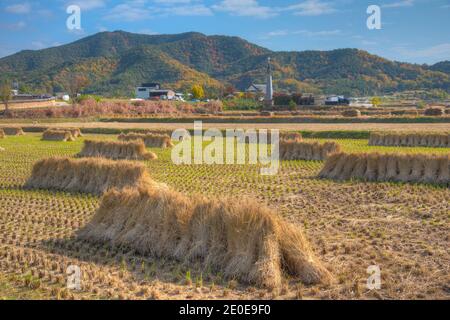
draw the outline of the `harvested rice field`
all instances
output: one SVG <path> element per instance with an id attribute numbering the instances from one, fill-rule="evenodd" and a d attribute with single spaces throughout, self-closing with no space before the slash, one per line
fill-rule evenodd
<path id="1" fill-rule="evenodd" d="M 300 124 L 292 123 L 235 123 L 231 122 L 227 123 L 211 123 L 203 122 L 203 128 L 234 129 L 232 128 L 249 129 L 268 129 L 291 130 L 333 131 L 342 131 L 363 130 L 378 131 L 382 130 L 393 131 L 438 132 L 449 131 L 449 123 L 298 123 Z M 101 122 L 97 121 L 87 122 L 62 122 L 40 121 L 40 125 L 53 128 L 69 128 L 73 127 L 84 128 L 120 129 L 121 130 L 141 128 L 147 130 L 155 130 L 168 129 L 173 130 L 181 128 L 193 129 L 193 123 L 151 123 L 135 122 Z M 19 126 L 30 126 L 31 121 L 27 122 L 19 122 L 12 124 Z M 8 118 L 8 123 L 12 122 Z"/>
<path id="2" fill-rule="evenodd" d="M 282 219 L 301 229 L 316 257 L 332 276 L 330 283 L 305 284 L 287 272 L 283 274 L 281 287 L 267 288 L 228 277 L 223 272 L 206 268 L 199 261 L 182 262 L 167 256 L 146 255 L 126 246 L 82 240 L 76 235 L 94 218 L 102 200 L 96 195 L 24 188 L 35 162 L 50 157 L 75 157 L 83 148 L 84 140 L 117 140 L 117 135 L 100 135 L 86 134 L 72 142 L 42 141 L 40 133 L 27 133 L 23 136 L 8 136 L 0 140 L 0 147 L 6 149 L 0 153 L 0 298 L 48 299 L 450 299 L 450 190 L 447 186 L 417 183 L 341 181 L 316 178 L 325 162 L 297 160 L 282 161 L 278 174 L 273 176 L 261 176 L 257 165 L 174 165 L 171 159 L 171 149 L 146 148 L 157 155 L 157 159 L 137 161 L 145 165 L 151 178 L 190 198 L 200 194 L 212 199 L 224 195 L 247 196 L 266 206 Z M 302 139 L 304 141 L 337 142 L 345 153 L 395 153 L 448 155 L 449 148 L 368 146 L 368 140 L 335 139 L 325 140 Z M 66 271 L 69 266 L 78 266 L 81 272 L 81 290 L 67 290 L 68 275 Z M 381 289 L 369 290 L 366 285 L 368 277 L 367 268 L 374 265 L 379 266 L 381 273 Z"/>

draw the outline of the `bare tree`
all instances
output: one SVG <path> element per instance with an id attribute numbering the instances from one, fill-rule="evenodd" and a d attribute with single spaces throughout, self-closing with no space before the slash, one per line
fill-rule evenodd
<path id="1" fill-rule="evenodd" d="M 5 80 L 2 80 L 0 84 L 0 98 L 3 103 L 4 103 L 5 107 L 5 112 L 8 112 L 9 110 L 9 102 L 12 98 L 11 84 L 9 81 Z"/>
<path id="2" fill-rule="evenodd" d="M 79 94 L 80 94 L 82 90 L 88 86 L 90 82 L 89 80 L 85 75 L 81 74 L 74 73 L 70 73 L 62 80 L 62 85 L 69 95 L 72 101 L 72 104 L 75 105 L 76 99 L 78 95 Z"/>

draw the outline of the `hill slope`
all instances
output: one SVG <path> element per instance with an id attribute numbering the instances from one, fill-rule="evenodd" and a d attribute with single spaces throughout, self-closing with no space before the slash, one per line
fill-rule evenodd
<path id="1" fill-rule="evenodd" d="M 227 84 L 232 84 L 240 89 L 244 89 L 253 82 L 263 82 L 267 57 L 272 57 L 274 68 L 275 89 L 280 90 L 290 90 L 310 92 L 339 93 L 349 95 L 357 95 L 416 89 L 442 89 L 450 92 L 450 83 L 448 69 L 448 61 L 430 67 L 390 61 L 363 51 L 354 49 L 341 49 L 330 51 L 274 52 L 248 42 L 237 37 L 217 36 L 207 36 L 194 32 L 171 35 L 144 35 L 117 31 L 99 33 L 66 45 L 35 51 L 28 50 L 0 59 L 0 73 L 32 88 L 39 91 L 62 91 L 61 80 L 68 72 L 84 72 L 90 77 L 91 84 L 86 91 L 106 95 L 132 95 L 133 88 L 142 82 L 153 81 L 160 82 L 177 90 L 187 90 L 195 83 L 201 83 L 210 91 L 219 91 Z"/>
<path id="2" fill-rule="evenodd" d="M 434 71 L 438 71 L 443 72 L 447 74 L 450 74 L 450 61 L 446 60 L 435 64 L 429 67 L 430 70 Z"/>

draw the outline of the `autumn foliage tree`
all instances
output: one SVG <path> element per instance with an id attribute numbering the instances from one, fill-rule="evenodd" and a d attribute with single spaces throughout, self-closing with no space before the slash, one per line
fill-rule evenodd
<path id="1" fill-rule="evenodd" d="M 372 106 L 374 107 L 378 107 L 381 103 L 381 99 L 378 97 L 373 97 L 371 100 Z"/>
<path id="2" fill-rule="evenodd" d="M 194 85 L 191 90 L 191 92 L 193 96 L 194 99 L 201 99 L 203 98 L 205 94 L 204 95 L 204 90 L 202 86 L 200 85 Z"/>
<path id="3" fill-rule="evenodd" d="M 230 85 L 229 85 L 225 88 L 224 93 L 224 94 L 228 96 L 228 95 L 232 95 L 236 92 L 236 88 L 234 86 Z"/>
<path id="4" fill-rule="evenodd" d="M 9 81 L 6 80 L 2 80 L 0 84 L 0 98 L 3 103 L 5 106 L 5 111 L 8 112 L 9 110 L 9 102 L 12 98 L 11 85 Z"/>

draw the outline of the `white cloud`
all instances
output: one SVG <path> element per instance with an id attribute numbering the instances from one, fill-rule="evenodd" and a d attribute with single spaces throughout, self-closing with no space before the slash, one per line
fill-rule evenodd
<path id="1" fill-rule="evenodd" d="M 67 2 L 67 6 L 70 5 L 78 5 L 81 9 L 86 11 L 100 8 L 105 7 L 106 4 L 104 0 L 73 0 Z"/>
<path id="2" fill-rule="evenodd" d="M 32 41 L 31 44 L 34 49 L 43 49 L 49 46 L 43 42 L 39 41 Z"/>
<path id="3" fill-rule="evenodd" d="M 36 13 L 44 17 L 48 18 L 53 16 L 53 12 L 51 10 L 47 9 L 40 9 L 36 11 Z"/>
<path id="4" fill-rule="evenodd" d="M 147 0 L 135 0 L 133 1 L 129 1 L 125 4 L 120 4 L 112 8 L 103 18 L 107 20 L 126 21 L 134 21 L 143 20 L 158 16 L 169 16 L 173 15 L 178 16 L 208 16 L 213 14 L 210 8 L 207 7 L 202 4 L 194 4 L 193 1 L 197 2 L 197 0 L 155 0 L 152 2 L 157 2 L 159 6 L 147 7 Z"/>
<path id="5" fill-rule="evenodd" d="M 365 46 L 373 46 L 379 44 L 375 41 L 367 40 L 361 40 L 361 44 Z"/>
<path id="6" fill-rule="evenodd" d="M 217 11 L 230 13 L 230 14 L 238 16 L 251 16 L 261 18 L 266 18 L 271 17 L 277 15 L 277 10 L 266 6 L 262 6 L 255 0 L 223 0 L 218 4 L 211 7 Z"/>
<path id="7" fill-rule="evenodd" d="M 273 37 L 284 36 L 289 35 L 289 31 L 285 30 L 278 30 L 274 31 L 267 33 L 268 38 L 269 37 Z"/>
<path id="8" fill-rule="evenodd" d="M 154 31 L 150 29 L 142 29 L 137 32 L 141 34 L 152 35 L 158 35 L 159 33 Z"/>
<path id="9" fill-rule="evenodd" d="M 323 30 L 319 31 L 301 30 L 292 31 L 284 30 L 278 30 L 267 33 L 266 37 L 276 37 L 280 36 L 297 35 L 302 35 L 310 37 L 320 37 L 333 36 L 337 36 L 342 34 L 342 31 L 338 29 L 334 30 Z"/>
<path id="10" fill-rule="evenodd" d="M 130 3 L 122 4 L 117 5 L 110 10 L 103 18 L 106 20 L 125 21 L 134 21 L 148 19 L 151 15 L 150 10 L 144 7 L 145 1 L 130 1 Z"/>
<path id="11" fill-rule="evenodd" d="M 415 49 L 407 47 L 398 47 L 393 49 L 404 58 L 409 59 L 418 59 L 425 58 L 428 60 L 433 60 L 437 61 L 444 60 L 448 60 L 448 57 L 450 57 L 450 43 L 444 43 L 426 48 L 420 49 Z"/>
<path id="12" fill-rule="evenodd" d="M 20 3 L 18 4 L 10 5 L 5 8 L 5 11 L 10 13 L 17 14 L 28 14 L 31 10 L 31 5 L 28 3 Z"/>
<path id="13" fill-rule="evenodd" d="M 272 7 L 260 5 L 257 0 L 222 0 L 219 4 L 211 6 L 215 10 L 230 13 L 230 14 L 240 16 L 253 16 L 262 18 L 266 18 L 276 16 L 282 12 L 289 12 L 299 16 L 316 16 L 333 13 L 337 11 L 333 6 L 331 2 L 324 2 L 321 0 L 308 0 L 295 4 L 283 7 Z M 168 0 L 159 0 L 163 2 Z"/>
<path id="14" fill-rule="evenodd" d="M 324 36 L 333 36 L 340 35 L 342 34 L 341 30 L 337 29 L 333 30 L 328 30 L 316 31 L 302 30 L 294 31 L 293 34 L 300 34 L 305 35 L 310 37 L 319 36 L 317 37 Z"/>
<path id="15" fill-rule="evenodd" d="M 192 0 L 152 0 L 156 3 L 163 4 L 187 4 L 192 2 Z"/>
<path id="16" fill-rule="evenodd" d="M 392 8 L 405 7 L 409 7 L 414 5 L 414 0 L 403 0 L 401 1 L 395 2 L 387 4 L 385 4 L 380 7 L 384 8 Z"/>
<path id="17" fill-rule="evenodd" d="M 161 16 L 169 16 L 173 15 L 178 16 L 209 16 L 213 15 L 213 11 L 208 7 L 203 4 L 201 0 L 154 0 L 152 1 L 158 5 L 150 8 L 150 11 L 156 15 Z"/>
<path id="18" fill-rule="evenodd" d="M 172 8 L 171 12 L 175 15 L 186 16 L 208 16 L 213 15 L 213 13 L 210 8 L 207 7 L 203 5 L 196 5 L 192 6 L 188 6 Z"/>
<path id="19" fill-rule="evenodd" d="M 19 22 L 7 24 L 0 24 L 0 27 L 10 30 L 11 30 L 15 31 L 20 30 L 26 27 L 27 26 L 26 22 L 22 21 L 19 21 Z"/>
<path id="20" fill-rule="evenodd" d="M 220 0 L 217 4 L 209 6 L 204 5 L 202 0 L 151 0 L 153 6 L 145 6 L 151 1 L 145 0 L 135 0 L 119 4 L 112 8 L 104 17 L 104 19 L 111 20 L 136 21 L 158 16 L 210 16 L 214 14 L 214 11 L 227 13 L 236 16 L 264 18 L 268 18 L 276 16 L 283 12 L 289 12 L 295 15 L 308 16 L 314 16 L 331 13 L 337 11 L 329 2 L 323 2 L 320 0 L 308 0 L 292 5 L 284 7 L 268 6 L 261 5 L 258 0 Z"/>
<path id="21" fill-rule="evenodd" d="M 332 5 L 331 3 L 327 2 L 323 2 L 319 0 L 308 0 L 303 2 L 289 6 L 280 10 L 285 11 L 293 11 L 294 15 L 303 16 L 316 16 L 333 13 L 337 11 Z"/>

